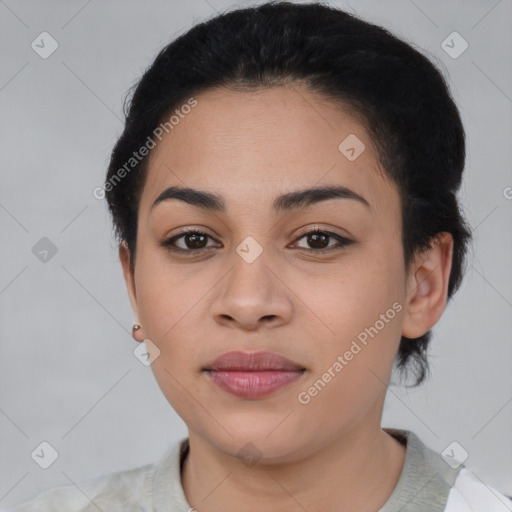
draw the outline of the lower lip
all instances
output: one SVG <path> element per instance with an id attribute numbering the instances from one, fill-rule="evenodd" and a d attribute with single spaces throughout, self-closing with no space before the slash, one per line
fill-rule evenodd
<path id="1" fill-rule="evenodd" d="M 235 396 L 250 399 L 260 398 L 269 395 L 274 392 L 297 380 L 303 375 L 303 371 L 214 371 L 210 370 L 207 373 L 212 381 L 219 387 Z"/>

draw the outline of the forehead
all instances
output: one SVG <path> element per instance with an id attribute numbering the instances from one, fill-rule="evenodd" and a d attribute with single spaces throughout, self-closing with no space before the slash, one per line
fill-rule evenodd
<path id="1" fill-rule="evenodd" d="M 227 213 L 238 208 L 261 208 L 267 204 L 270 209 L 273 197 L 279 193 L 317 186 L 338 184 L 350 188 L 367 199 L 375 213 L 395 207 L 398 199 L 397 192 L 382 171 L 373 142 L 361 123 L 349 111 L 302 86 L 295 85 L 270 88 L 247 92 L 218 89 L 209 90 L 194 97 L 198 104 L 193 108 L 184 110 L 179 119 L 151 152 L 146 182 L 141 200 L 140 211 L 149 211 L 152 203 L 165 188 L 172 186 L 189 187 L 213 192 L 226 198 Z"/>

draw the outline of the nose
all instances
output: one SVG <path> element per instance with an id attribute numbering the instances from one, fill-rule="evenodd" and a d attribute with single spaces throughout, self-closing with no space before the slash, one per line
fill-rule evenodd
<path id="1" fill-rule="evenodd" d="M 224 326 L 249 331 L 253 331 L 263 328 L 274 328 L 290 322 L 293 310 L 293 304 L 291 300 L 292 291 L 285 285 L 285 280 L 277 275 L 278 271 L 273 269 L 261 255 L 253 263 L 248 263 L 237 256 L 231 269 L 226 276 L 223 286 L 211 306 L 211 312 L 216 322 Z"/>

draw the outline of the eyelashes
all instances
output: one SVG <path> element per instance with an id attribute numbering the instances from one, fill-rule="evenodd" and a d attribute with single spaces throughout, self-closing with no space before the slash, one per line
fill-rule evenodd
<path id="1" fill-rule="evenodd" d="M 196 229 L 188 229 L 184 232 L 164 240 L 159 244 L 172 253 L 189 256 L 208 253 L 215 250 L 216 246 L 208 246 L 197 248 L 181 248 L 176 246 L 176 242 L 183 238 L 186 247 L 187 241 L 200 244 L 205 241 L 214 240 L 211 236 L 206 233 Z M 355 243 L 355 241 L 333 232 L 316 228 L 303 233 L 293 242 L 295 243 L 303 239 L 308 240 L 308 237 L 312 237 L 310 241 L 305 243 L 320 243 L 333 238 L 337 243 L 333 246 L 329 243 L 328 247 L 316 248 L 299 247 L 299 249 L 314 254 L 322 254 L 340 250 L 351 244 Z"/>
<path id="2" fill-rule="evenodd" d="M 214 239 L 206 233 L 193 229 L 188 229 L 183 233 L 179 234 L 164 240 L 161 245 L 170 251 L 175 253 L 182 254 L 196 254 L 200 252 L 206 252 L 211 250 L 212 248 L 187 249 L 183 249 L 175 246 L 175 242 L 181 238 L 192 237 L 199 239 L 205 238 Z"/>

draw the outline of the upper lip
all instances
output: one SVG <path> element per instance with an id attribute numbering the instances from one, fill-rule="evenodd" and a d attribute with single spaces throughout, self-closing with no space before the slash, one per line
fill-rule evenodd
<path id="1" fill-rule="evenodd" d="M 264 351 L 254 352 L 234 351 L 230 351 L 222 354 L 207 364 L 202 370 L 249 371 L 263 371 L 267 370 L 280 371 L 294 371 L 305 370 L 305 368 L 291 360 L 274 352 Z"/>

